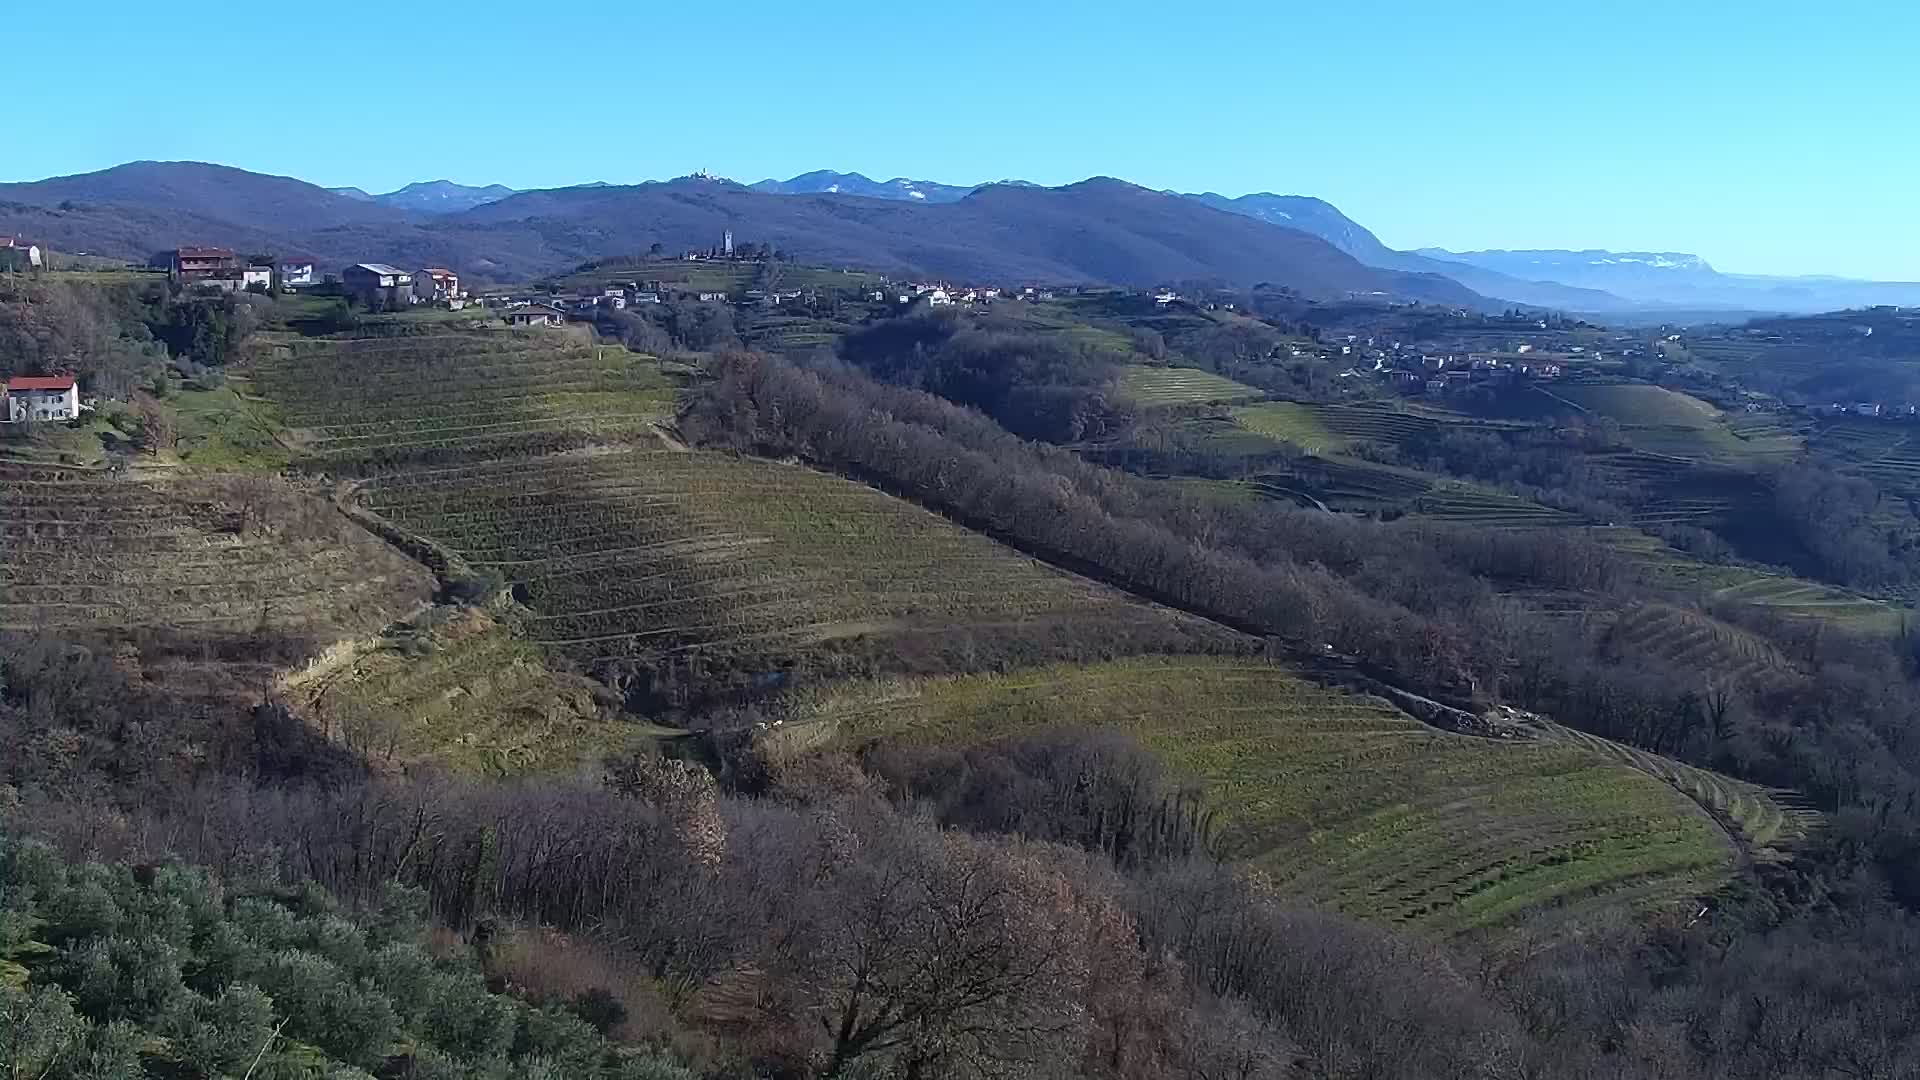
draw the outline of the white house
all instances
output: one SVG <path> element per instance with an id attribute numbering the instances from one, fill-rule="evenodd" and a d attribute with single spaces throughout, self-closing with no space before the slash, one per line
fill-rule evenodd
<path id="1" fill-rule="evenodd" d="M 503 313 L 508 325 L 516 328 L 558 326 L 564 322 L 564 314 L 557 309 L 543 305 L 534 304 L 510 309 Z"/>
<path id="2" fill-rule="evenodd" d="M 955 303 L 952 297 L 944 288 L 935 288 L 924 294 L 929 306 L 946 306 Z"/>
<path id="3" fill-rule="evenodd" d="M 80 413 L 76 378 L 71 375 L 12 377 L 5 384 L 4 415 L 7 422 L 74 420 Z"/>
<path id="4" fill-rule="evenodd" d="M 264 291 L 270 291 L 272 286 L 272 276 L 275 268 L 270 264 L 251 264 L 242 270 L 241 289 L 250 289 L 257 285 Z"/>
<path id="5" fill-rule="evenodd" d="M 282 260 L 279 265 L 282 288 L 288 290 L 314 285 L 315 266 L 311 260 Z"/>
<path id="6" fill-rule="evenodd" d="M 36 245 L 14 237 L 0 237 L 0 267 L 17 270 L 37 268 L 43 266 L 44 255 L 42 249 Z"/>

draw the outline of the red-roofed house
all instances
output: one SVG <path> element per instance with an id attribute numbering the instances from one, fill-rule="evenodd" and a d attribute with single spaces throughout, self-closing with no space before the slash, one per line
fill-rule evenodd
<path id="1" fill-rule="evenodd" d="M 413 275 L 413 284 L 416 297 L 423 302 L 442 303 L 461 299 L 459 278 L 453 271 L 442 268 L 426 268 Z"/>
<path id="2" fill-rule="evenodd" d="M 15 237 L 0 237 L 0 269 L 25 270 L 43 266 L 43 252 L 40 247 Z"/>
<path id="3" fill-rule="evenodd" d="M 71 375 L 54 376 L 24 376 L 9 378 L 5 384 L 4 407 L 0 412 L 9 423 L 74 419 L 80 414 L 76 378 Z"/>
<path id="4" fill-rule="evenodd" d="M 230 249 L 207 247 L 184 247 L 176 250 L 171 260 L 170 275 L 174 283 L 212 285 L 234 291 L 243 288 L 241 262 Z"/>

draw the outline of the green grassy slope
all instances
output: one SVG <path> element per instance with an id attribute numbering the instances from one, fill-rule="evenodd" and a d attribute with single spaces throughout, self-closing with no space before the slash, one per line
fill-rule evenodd
<path id="1" fill-rule="evenodd" d="M 1263 396 L 1264 391 L 1206 371 L 1194 368 L 1130 365 L 1124 369 L 1121 381 L 1122 391 L 1128 400 L 1143 407 L 1204 404 L 1240 401 Z"/>
<path id="2" fill-rule="evenodd" d="M 1800 438 L 1788 431 L 1749 424 L 1736 424 L 1709 403 L 1688 395 L 1649 384 L 1577 384 L 1554 387 L 1553 394 L 1595 415 L 1611 418 L 1620 424 L 1623 437 L 1637 449 L 1654 454 L 1744 466 L 1755 466 L 1789 458 L 1801 450 Z"/>

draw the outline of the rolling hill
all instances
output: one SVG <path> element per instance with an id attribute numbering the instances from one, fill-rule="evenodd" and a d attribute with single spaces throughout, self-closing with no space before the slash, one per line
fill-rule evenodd
<path id="1" fill-rule="evenodd" d="M 0 184 L 0 201 L 55 208 L 68 204 L 92 208 L 92 203 L 136 208 L 173 215 L 188 215 L 243 228 L 292 233 L 364 224 L 392 225 L 406 220 L 403 212 L 343 195 L 294 178 L 255 173 L 226 166 L 195 162 L 138 161 L 95 172 L 22 183 Z"/>
<path id="2" fill-rule="evenodd" d="M 1258 193 L 1232 198 L 1212 192 L 1196 193 L 1162 192 L 1217 209 L 1319 237 L 1369 267 L 1405 273 L 1442 275 L 1486 296 L 1519 304 L 1589 312 L 1605 312 L 1634 307 L 1636 303 L 1595 288 L 1581 288 L 1462 262 L 1391 249 L 1367 229 L 1324 200 L 1308 196 Z M 833 196 L 928 203 L 956 202 L 989 187 L 1033 188 L 1039 186 L 1016 180 L 972 187 L 898 178 L 880 183 L 860 174 L 819 170 L 781 181 L 768 179 L 752 185 L 752 190 L 769 194 Z"/>
<path id="3" fill-rule="evenodd" d="M 1265 280 L 1291 286 L 1312 297 L 1374 295 L 1478 306 L 1486 301 L 1443 277 L 1385 273 L 1366 267 L 1318 237 L 1284 228 L 1249 229 L 1232 215 L 1114 180 L 1098 178 L 1058 189 L 993 184 L 950 204 L 921 204 L 835 196 L 774 196 L 725 181 L 698 178 L 628 187 L 576 188 L 524 193 L 447 219 L 447 229 L 486 228 L 492 236 L 521 229 L 580 251 L 634 251 L 656 241 L 670 249 L 709 245 L 725 229 L 813 260 L 904 273 L 926 273 L 966 279 L 1017 279 L 1149 286 L 1177 280 L 1205 279 L 1248 285 Z"/>
<path id="4" fill-rule="evenodd" d="M 994 184 L 948 204 L 765 194 L 722 179 L 696 178 L 634 186 L 592 186 L 525 192 L 449 215 L 408 212 L 290 179 L 201 164 L 145 162 L 75 177 L 0 186 L 0 231 L 35 235 L 59 249 L 140 259 L 181 244 L 213 243 L 249 250 L 301 251 L 334 266 L 371 259 L 405 265 L 446 264 L 476 277 L 504 280 L 537 276 L 599 257 L 645 250 L 656 242 L 670 250 L 711 246 L 727 228 L 743 240 L 767 243 L 811 261 L 974 280 L 1019 280 L 1149 286 L 1190 279 L 1242 285 L 1271 281 L 1317 299 L 1367 296 L 1485 308 L 1493 303 L 1443 276 L 1369 268 L 1316 235 L 1261 223 L 1104 177 L 1056 189 Z"/>
<path id="5" fill-rule="evenodd" d="M 1486 296 L 1520 304 L 1593 312 L 1612 311 L 1634 306 L 1631 302 L 1598 289 L 1578 288 L 1387 247 L 1371 232 L 1326 201 L 1308 196 L 1258 193 L 1232 198 L 1212 192 L 1195 194 L 1166 191 L 1162 193 L 1216 209 L 1317 236 L 1369 267 L 1405 273 L 1442 275 Z M 898 178 L 880 183 L 860 174 L 819 170 L 781 181 L 768 179 L 752 185 L 752 190 L 769 194 L 832 196 L 929 203 L 957 202 L 989 187 L 1034 188 L 1038 186 L 1018 180 L 972 187 Z"/>

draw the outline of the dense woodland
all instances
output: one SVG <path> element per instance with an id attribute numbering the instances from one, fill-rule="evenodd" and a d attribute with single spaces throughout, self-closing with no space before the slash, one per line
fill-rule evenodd
<path id="1" fill-rule="evenodd" d="M 1206 804 L 1156 757 L 1114 732 L 1052 730 L 959 749 L 879 744 L 856 753 L 779 750 L 752 737 L 774 706 L 751 698 L 696 718 L 672 758 L 648 752 L 612 761 L 592 777 L 498 781 L 378 770 L 243 683 L 242 662 L 290 666 L 325 644 L 263 627 L 257 635 L 0 636 L 0 1051 L 11 1076 L 1067 1077 L 1618 1078 L 1908 1076 L 1920 1055 L 1920 749 L 1913 738 L 1920 646 L 1817 629 L 1738 607 L 1719 612 L 1794 660 L 1768 684 L 1672 665 L 1667 657 L 1529 606 L 1530 591 L 1679 600 L 1617 553 L 1566 533 L 1515 533 L 1194 498 L 1061 445 L 1124 435 L 1140 418 L 1113 394 L 1114 357 L 1017 328 L 930 318 L 877 323 L 834 356 L 721 355 L 679 415 L 679 434 L 700 445 L 799 459 L 876 484 L 1045 559 L 1258 636 L 1276 657 L 1355 672 L 1460 706 L 1514 703 L 1596 733 L 1810 796 L 1831 821 L 1789 866 L 1758 868 L 1692 920 L 1533 927 L 1445 944 L 1299 907 L 1208 851 Z M 247 299 L 209 306 L 43 294 L 4 317 L 19 371 L 78 356 L 100 392 L 168 361 L 220 364 L 251 316 Z M 1413 452 L 1515 485 L 1603 504 L 1572 451 L 1607 440 L 1606 431 L 1574 429 L 1486 445 L 1431 444 Z M 637 344 L 727 346 L 716 313 L 665 307 L 622 325 Z M 1810 524 L 1845 514 L 1865 496 L 1814 473 L 1782 478 L 1779 499 Z M 144 673 L 183 655 L 234 665 L 229 684 L 185 696 Z M 1242 379 L 1272 343 L 1225 335 L 1209 364 Z"/>
<path id="2" fill-rule="evenodd" d="M 27 980 L 5 996 L 11 1065 L 62 1075 L 49 1047 L 115 1061 L 130 1076 L 135 1033 L 166 1040 L 137 1054 L 204 1073 L 266 1045 L 283 1075 L 321 1075 L 300 1046 L 383 1076 L 525 1067 L 537 1055 L 590 1055 L 546 1066 L 545 1075 L 881 1076 L 1502 1077 L 1899 1075 L 1920 1042 L 1908 971 L 1920 955 L 1920 932 L 1862 879 L 1794 912 L 1770 894 L 1731 898 L 1710 926 L 1612 924 L 1578 938 L 1520 927 L 1486 943 L 1444 947 L 1288 906 L 1193 844 L 1200 808 L 1156 760 L 1113 736 L 1058 731 L 954 752 L 881 750 L 868 760 L 820 756 L 763 760 L 747 790 L 718 785 L 701 766 L 641 756 L 613 766 L 602 783 L 372 779 L 322 746 L 295 760 L 267 712 L 237 731 L 187 736 L 170 716 L 108 698 L 83 704 L 8 654 L 7 744 L 20 745 L 36 712 L 92 720 L 82 731 L 32 734 L 103 746 L 146 727 L 143 753 L 82 758 L 99 782 L 73 789 L 73 761 L 17 760 L 9 768 L 8 829 L 36 834 L 52 849 L 12 848 L 0 871 L 6 909 L 32 911 L 5 942 Z M 393 920 L 396 894 L 419 897 L 412 917 L 442 928 L 421 953 L 414 922 Z M 596 1053 L 590 1028 L 679 1062 Z M 204 930 L 223 919 L 237 928 L 215 963 Z M 469 1004 L 482 983 L 523 1003 Z M 335 902 L 368 929 L 350 931 Z"/>

